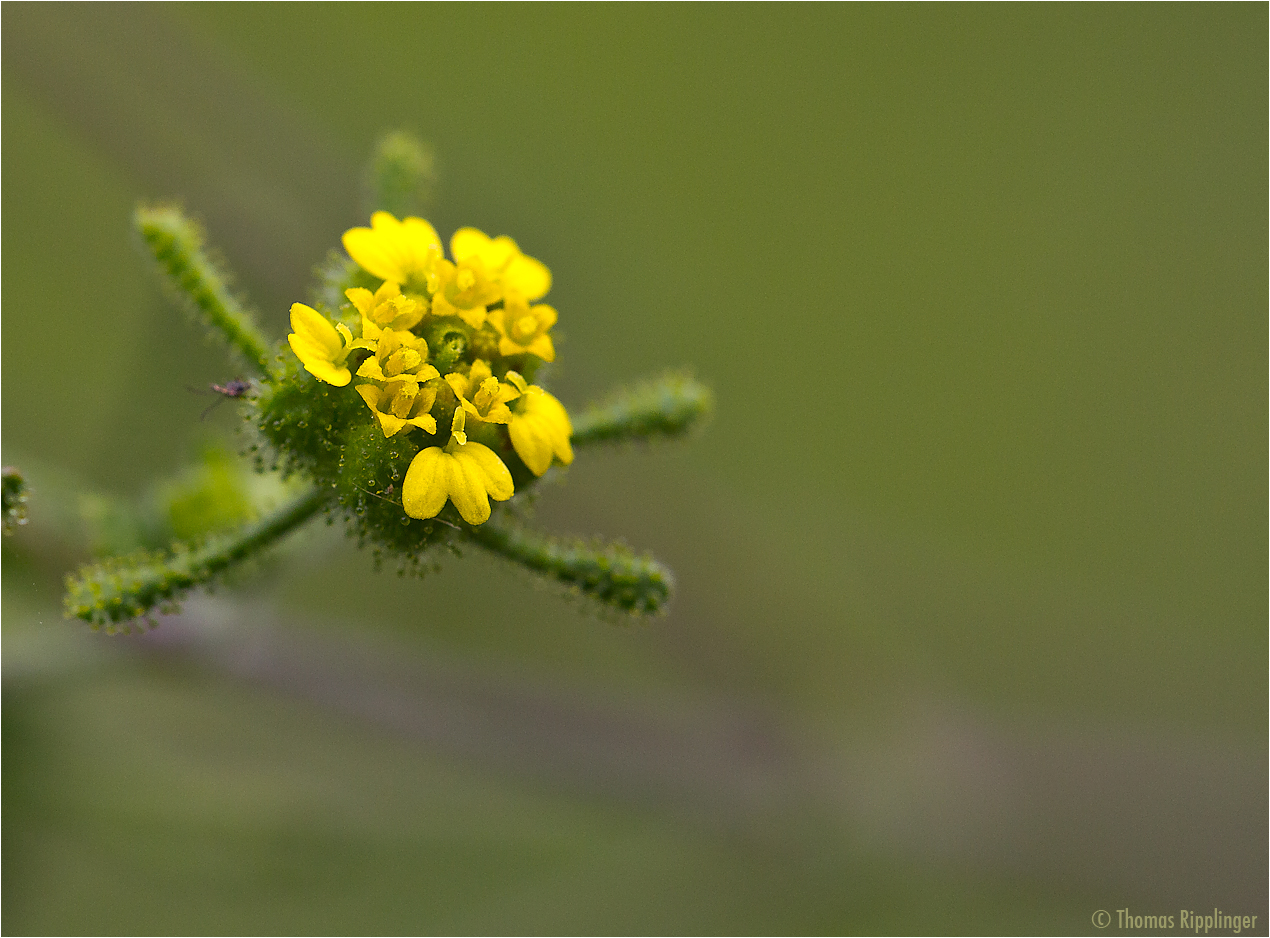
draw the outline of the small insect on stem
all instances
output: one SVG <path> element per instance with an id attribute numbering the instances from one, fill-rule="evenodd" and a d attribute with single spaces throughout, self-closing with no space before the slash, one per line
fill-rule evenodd
<path id="1" fill-rule="evenodd" d="M 223 385 L 212 383 L 209 390 L 205 390 L 193 388 L 188 388 L 192 393 L 203 394 L 214 393 L 220 395 L 218 399 L 205 409 L 199 420 L 204 420 L 215 408 L 228 399 L 242 398 L 251 388 L 250 381 L 237 378 Z"/>

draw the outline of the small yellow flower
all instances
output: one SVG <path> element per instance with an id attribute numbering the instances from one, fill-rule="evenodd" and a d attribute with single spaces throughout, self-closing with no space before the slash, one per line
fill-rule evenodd
<path id="1" fill-rule="evenodd" d="M 553 307 L 541 304 L 530 307 L 523 294 L 509 289 L 505 294 L 503 307 L 489 312 L 489 319 L 500 333 L 499 354 L 505 356 L 528 353 L 533 354 L 547 362 L 553 361 L 555 356 L 554 346 L 548 331 L 557 322 L 557 312 Z"/>
<path id="2" fill-rule="evenodd" d="M 501 288 L 490 278 L 480 258 L 473 258 L 456 265 L 444 259 L 437 262 L 428 278 L 428 289 L 433 293 L 432 312 L 438 316 L 458 316 L 476 330 L 485 322 L 488 304 L 495 302 L 501 297 Z"/>
<path id="3" fill-rule="evenodd" d="M 346 231 L 342 239 L 346 252 L 366 271 L 379 278 L 399 284 L 422 284 L 436 262 L 443 254 L 440 240 L 434 228 L 425 220 L 409 216 L 400 222 L 388 212 L 378 211 L 371 216 L 371 228 L 357 227 Z"/>
<path id="4" fill-rule="evenodd" d="M 527 385 L 522 376 L 510 370 L 505 377 L 522 392 L 518 400 L 509 425 L 509 435 L 514 449 L 528 468 L 538 476 L 544 475 L 555 457 L 567 466 L 574 460 L 571 445 L 572 426 L 564 406 L 553 396 L 541 388 L 533 385 Z"/>
<path id="5" fill-rule="evenodd" d="M 346 289 L 345 294 L 362 316 L 362 339 L 376 339 L 380 330 L 385 329 L 408 332 L 422 320 L 428 309 L 426 302 L 417 297 L 403 295 L 395 281 L 385 281 L 374 294 L 363 288 Z"/>
<path id="6" fill-rule="evenodd" d="M 359 340 L 356 346 L 370 349 L 375 353 L 364 361 L 357 371 L 357 377 L 370 379 L 370 383 L 360 384 L 355 388 L 379 420 L 385 437 L 390 437 L 410 426 L 417 426 L 429 433 L 436 432 L 436 420 L 430 413 L 437 394 L 437 387 L 420 387 L 440 375 L 436 368 L 426 362 L 428 351 L 425 340 L 410 333 L 383 328 L 375 341 Z"/>
<path id="7" fill-rule="evenodd" d="M 355 388 L 378 419 L 385 437 L 391 437 L 409 427 L 418 427 L 429 433 L 435 433 L 437 424 L 430 412 L 438 393 L 435 386 L 420 385 L 417 381 L 403 379 L 377 383 L 360 384 Z"/>
<path id="8" fill-rule="evenodd" d="M 293 351 L 308 371 L 321 381 L 339 387 L 347 385 L 351 379 L 351 372 L 343 365 L 354 345 L 351 333 L 347 327 L 342 324 L 333 325 L 317 311 L 302 303 L 294 303 L 291 308 L 290 317 L 293 333 L 288 335 L 288 341 Z"/>
<path id="9" fill-rule="evenodd" d="M 506 403 L 519 397 L 521 392 L 511 384 L 502 383 L 492 376 L 488 363 L 478 359 L 472 365 L 469 375 L 458 373 L 447 374 L 444 379 L 450 386 L 467 416 L 483 422 L 509 424 L 513 416 Z"/>
<path id="10" fill-rule="evenodd" d="M 355 346 L 370 349 L 375 353 L 366 359 L 358 369 L 357 376 L 379 381 L 408 376 L 417 376 L 417 381 L 424 381 L 438 376 L 437 370 L 426 362 L 428 348 L 425 340 L 409 332 L 401 332 L 384 328 L 374 340 L 361 339 Z"/>
<path id="11" fill-rule="evenodd" d="M 502 288 L 519 291 L 529 302 L 540 298 L 549 291 L 552 282 L 550 270 L 540 261 L 522 253 L 514 240 L 504 235 L 492 238 L 475 228 L 460 228 L 451 238 L 451 252 L 456 264 L 478 258 L 491 278 Z"/>
<path id="12" fill-rule="evenodd" d="M 464 430 L 464 410 L 456 407 L 453 420 L 451 439 L 445 448 L 428 447 L 417 454 L 408 468 L 402 489 L 402 504 L 408 516 L 421 519 L 436 517 L 448 500 L 453 502 L 461 517 L 470 524 L 481 524 L 488 520 L 491 512 L 489 498 L 500 501 L 510 498 L 514 491 L 512 479 L 508 469 L 494 452 L 480 443 L 467 442 Z"/>

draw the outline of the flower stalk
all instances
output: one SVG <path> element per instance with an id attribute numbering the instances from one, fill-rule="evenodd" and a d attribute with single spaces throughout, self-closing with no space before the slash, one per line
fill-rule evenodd
<path id="1" fill-rule="evenodd" d="M 668 373 L 655 379 L 617 390 L 601 401 L 589 406 L 573 417 L 572 445 L 579 446 L 658 438 L 678 437 L 699 426 L 713 408 L 713 395 L 709 388 L 684 373 Z"/>
<path id="2" fill-rule="evenodd" d="M 563 540 L 530 530 L 518 524 L 500 520 L 469 528 L 469 536 L 479 545 L 576 590 L 607 606 L 631 614 L 654 614 L 662 611 L 674 588 L 674 579 L 670 569 L 647 555 L 638 555 L 622 544 L 593 545 L 577 540 Z"/>
<path id="3" fill-rule="evenodd" d="M 139 206 L 134 215 L 134 224 L 158 265 L 169 290 L 216 335 L 224 340 L 233 354 L 262 375 L 269 374 L 270 341 L 261 333 L 252 316 L 233 295 L 228 286 L 229 278 L 211 258 L 205 249 L 203 235 L 198 225 L 173 206 Z"/>
<path id="4" fill-rule="evenodd" d="M 144 618 L 152 624 L 152 611 L 176 612 L 182 597 L 195 587 L 206 585 L 233 566 L 260 553 L 313 517 L 330 501 L 330 494 L 313 488 L 271 514 L 228 535 L 214 536 L 193 550 L 179 543 L 166 553 L 144 551 L 82 567 L 75 575 L 67 577 L 67 591 L 64 603 L 67 615 L 77 617 L 112 634 L 117 630 L 128 631 L 130 622 Z"/>

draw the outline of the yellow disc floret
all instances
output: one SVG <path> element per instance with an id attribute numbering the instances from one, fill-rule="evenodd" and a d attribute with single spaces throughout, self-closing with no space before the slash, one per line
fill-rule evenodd
<path id="1" fill-rule="evenodd" d="M 489 318 L 499 333 L 499 354 L 505 356 L 529 353 L 537 356 L 547 362 L 555 361 L 554 345 L 548 331 L 557 321 L 557 312 L 553 307 L 543 304 L 530 306 L 523 294 L 509 289 L 505 294 L 503 307 L 490 311 Z"/>
<path id="2" fill-rule="evenodd" d="M 447 374 L 444 379 L 453 391 L 468 418 L 489 423 L 509 424 L 513 416 L 506 403 L 521 396 L 521 391 L 511 384 L 501 382 L 493 377 L 488 363 L 478 358 L 472 366 L 468 376 L 458 373 Z"/>
<path id="3" fill-rule="evenodd" d="M 440 376 L 436 368 L 426 362 L 428 351 L 425 340 L 407 332 L 383 328 L 375 341 L 359 340 L 357 346 L 371 349 L 374 353 L 364 361 L 357 371 L 357 377 L 369 379 L 369 383 L 359 384 L 356 389 L 378 419 L 385 436 L 390 437 L 412 426 L 417 426 L 429 433 L 436 432 L 436 420 L 429 414 L 436 399 L 437 387 L 424 384 Z"/>
<path id="4" fill-rule="evenodd" d="M 412 329 L 419 324 L 428 310 L 428 302 L 417 296 L 406 296 L 401 293 L 398 283 L 386 280 L 374 294 L 363 288 L 346 289 L 345 294 L 362 316 L 362 338 L 375 339 L 382 328 L 404 331 Z"/>
<path id="5" fill-rule="evenodd" d="M 385 437 L 391 437 L 405 429 L 418 427 L 429 433 L 435 433 L 437 424 L 430 412 L 436 400 L 437 388 L 404 379 L 359 385 L 355 388 L 378 419 Z"/>

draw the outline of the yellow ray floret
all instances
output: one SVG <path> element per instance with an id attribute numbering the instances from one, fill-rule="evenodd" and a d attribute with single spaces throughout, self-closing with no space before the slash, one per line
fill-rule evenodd
<path id="1" fill-rule="evenodd" d="M 550 289 L 552 280 L 550 270 L 540 261 L 522 253 L 514 240 L 504 235 L 492 238 L 476 228 L 460 228 L 451 238 L 451 253 L 456 263 L 479 259 L 491 278 L 504 289 L 516 290 L 530 301 L 542 298 Z"/>
<path id="2" fill-rule="evenodd" d="M 427 221 L 416 217 L 408 217 L 400 221 L 388 212 L 379 211 L 372 215 L 370 228 L 358 227 L 346 231 L 342 239 L 346 251 L 364 270 L 379 278 L 399 284 L 423 283 L 435 262 L 442 256 L 441 242 L 435 230 Z"/>
<path id="3" fill-rule="evenodd" d="M 345 294 L 362 316 L 362 339 L 376 339 L 380 330 L 385 329 L 408 331 L 420 322 L 428 310 L 427 302 L 419 297 L 402 295 L 398 283 L 386 280 L 374 294 L 363 288 L 346 289 Z"/>
<path id="4" fill-rule="evenodd" d="M 500 382 L 492 376 L 489 364 L 478 358 L 473 364 L 467 377 L 460 373 L 447 374 L 444 379 L 453 391 L 467 417 L 489 423 L 509 424 L 513 416 L 506 403 L 519 397 L 522 392 L 513 385 Z"/>
<path id="5" fill-rule="evenodd" d="M 302 303 L 294 303 L 291 308 L 290 320 L 293 331 L 288 337 L 289 345 L 307 370 L 322 382 L 341 387 L 347 385 L 351 379 L 351 373 L 344 363 L 354 345 L 350 330 L 342 324 L 333 325 L 317 311 Z"/>
<path id="6" fill-rule="evenodd" d="M 553 458 L 557 458 L 566 466 L 574 460 L 571 445 L 572 427 L 566 409 L 556 398 L 541 388 L 533 385 L 527 385 L 522 377 L 514 371 L 508 371 L 507 380 L 523 392 L 516 402 L 508 429 L 513 448 L 524 463 L 535 475 L 542 476 L 551 465 Z"/>
<path id="7" fill-rule="evenodd" d="M 508 289 L 504 297 L 504 307 L 489 311 L 489 320 L 499 332 L 499 354 L 505 356 L 528 353 L 535 355 L 547 362 L 553 361 L 555 356 L 554 346 L 548 331 L 557 322 L 557 312 L 553 307 L 542 304 L 531 306 L 522 294 Z"/>
<path id="8" fill-rule="evenodd" d="M 465 442 L 463 408 L 456 408 L 450 441 L 445 448 L 429 447 L 416 454 L 407 471 L 402 490 L 402 504 L 408 516 L 421 519 L 436 517 L 448 500 L 453 502 L 463 520 L 471 524 L 481 524 L 489 519 L 491 511 L 489 498 L 500 501 L 510 498 L 514 490 L 510 472 L 494 452 L 480 443 Z"/>

